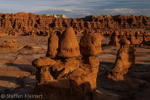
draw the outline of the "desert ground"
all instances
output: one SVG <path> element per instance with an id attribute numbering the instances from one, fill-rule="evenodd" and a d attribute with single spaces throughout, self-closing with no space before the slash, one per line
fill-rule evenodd
<path id="1" fill-rule="evenodd" d="M 0 94 L 32 94 L 33 91 L 36 84 L 36 69 L 32 64 L 31 62 L 35 59 L 42 56 L 45 56 L 46 52 L 47 52 L 48 36 L 34 36 L 36 37 L 30 36 L 7 36 L 9 37 L 4 37 L 0 38 L 0 44 L 7 40 L 15 40 L 17 41 L 15 45 L 16 46 L 5 48 L 1 47 L 0 50 Z M 112 68 L 114 64 L 116 59 L 117 51 L 120 47 L 110 46 L 108 44 L 111 38 L 107 36 L 103 36 L 102 45 L 102 51 L 99 55 L 98 58 L 100 63 L 99 68 L 99 70 L 97 78 L 97 88 L 96 88 L 99 94 L 99 98 L 104 98 L 104 100 L 149 100 L 150 98 L 149 91 L 150 93 L 150 50 L 148 47 L 144 47 L 136 46 L 135 49 L 135 66 L 133 67 L 132 80 L 124 83 L 119 82 L 111 81 L 107 79 L 105 73 L 106 73 Z M 76 37 L 78 41 L 78 43 L 83 35 L 83 34 L 79 35 L 76 35 Z"/>

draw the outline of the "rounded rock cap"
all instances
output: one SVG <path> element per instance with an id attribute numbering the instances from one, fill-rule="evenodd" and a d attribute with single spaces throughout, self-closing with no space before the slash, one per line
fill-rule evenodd
<path id="1" fill-rule="evenodd" d="M 103 37 L 98 33 L 88 33 L 86 34 L 81 38 L 80 43 L 80 48 L 81 54 L 87 56 L 91 56 L 96 55 L 102 52 L 101 45 L 101 41 Z"/>
<path id="2" fill-rule="evenodd" d="M 80 54 L 79 45 L 77 41 L 75 33 L 72 27 L 70 27 L 66 29 L 62 34 L 59 39 L 59 46 L 58 57 L 64 58 L 75 57 L 79 56 Z"/>
<path id="3" fill-rule="evenodd" d="M 46 66 L 53 66 L 56 62 L 52 59 L 48 57 L 41 57 L 39 58 L 38 58 L 33 61 L 32 60 L 32 65 L 37 67 Z"/>

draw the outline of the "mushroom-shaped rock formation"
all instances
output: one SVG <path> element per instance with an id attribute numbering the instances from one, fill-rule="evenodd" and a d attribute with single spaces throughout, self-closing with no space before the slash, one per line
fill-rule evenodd
<path id="1" fill-rule="evenodd" d="M 83 55 L 82 59 L 76 59 L 76 57 L 80 55 L 79 45 L 78 44 L 73 28 L 69 27 L 71 28 L 66 29 L 59 39 L 59 46 L 58 50 L 57 59 L 53 59 L 53 60 L 48 57 L 44 57 L 37 59 L 33 61 L 33 65 L 36 66 L 37 70 L 36 77 L 37 81 L 37 85 L 35 87 L 34 94 L 42 94 L 44 100 L 48 99 L 55 100 L 85 100 L 83 99 L 91 100 L 93 94 L 96 88 L 96 84 L 97 74 L 99 70 L 99 61 L 97 57 L 98 54 L 102 51 L 101 47 L 101 43 L 102 37 L 99 33 L 91 33 L 85 34 L 80 42 L 81 51 Z M 50 37 L 49 40 L 52 40 L 53 37 Z M 84 52 L 88 52 L 89 53 L 84 53 Z M 50 45 L 51 47 L 51 44 L 47 44 Z"/>
<path id="2" fill-rule="evenodd" d="M 75 33 L 72 27 L 70 27 L 66 29 L 60 37 L 59 42 L 59 48 L 58 57 L 62 58 L 66 58 L 75 57 L 79 56 L 80 54 L 79 46 L 76 38 Z"/>
<path id="3" fill-rule="evenodd" d="M 58 49 L 59 39 L 57 35 L 53 33 L 54 34 L 51 34 L 48 40 L 48 45 L 47 52 L 46 56 L 51 58 L 55 58 L 58 52 L 57 49 Z"/>
<path id="4" fill-rule="evenodd" d="M 82 55 L 87 56 L 91 56 L 96 55 L 102 52 L 101 45 L 102 36 L 98 33 L 89 33 L 85 34 L 81 39 L 80 42 L 79 46 L 80 44 L 80 50 Z"/>
<path id="5" fill-rule="evenodd" d="M 120 81 L 125 80 L 126 77 L 129 77 L 132 71 L 132 67 L 134 67 L 135 63 L 135 56 L 134 52 L 135 52 L 134 46 L 130 44 L 130 41 L 126 39 L 122 39 L 121 41 L 120 39 L 120 45 L 121 43 L 120 49 L 118 51 L 115 63 L 112 69 L 108 72 L 108 76 L 106 76 L 110 79 L 112 79 L 116 81 Z"/>
<path id="6" fill-rule="evenodd" d="M 36 66 L 37 70 L 36 75 L 36 79 L 38 84 L 43 84 L 48 82 L 52 80 L 53 80 L 53 78 L 49 71 L 49 67 L 50 67 L 56 63 L 55 61 L 48 57 L 42 57 L 38 58 L 33 61 L 32 60 L 32 65 L 35 66 Z"/>
<path id="7" fill-rule="evenodd" d="M 51 66 L 55 64 L 56 62 L 52 59 L 48 57 L 42 57 L 38 58 L 33 61 L 32 60 L 32 65 L 37 67 L 46 66 Z"/>

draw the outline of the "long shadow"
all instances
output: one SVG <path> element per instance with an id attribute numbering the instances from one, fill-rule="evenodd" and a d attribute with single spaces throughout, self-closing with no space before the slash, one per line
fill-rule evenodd
<path id="1" fill-rule="evenodd" d="M 21 85 L 21 83 L 17 82 L 22 79 L 14 77 L 6 76 L 0 76 L 0 80 L 7 81 L 17 84 L 15 85 Z M 15 81 L 16 82 L 14 82 L 14 81 Z"/>
<path id="2" fill-rule="evenodd" d="M 110 69 L 113 67 L 113 66 L 115 62 L 114 63 L 108 62 L 100 62 L 99 68 L 100 67 L 102 66 L 105 65 L 108 66 L 106 67 Z M 103 68 L 104 68 L 104 67 L 103 66 Z M 106 69 L 105 68 L 105 70 L 106 70 Z M 108 70 L 108 69 L 107 69 L 107 70 Z"/>
<path id="3" fill-rule="evenodd" d="M 25 64 L 16 64 L 10 63 L 6 63 L 5 65 L 13 67 L 16 67 L 23 71 L 30 72 L 31 74 L 35 74 L 36 70 L 36 68 L 34 66 Z"/>
<path id="4" fill-rule="evenodd" d="M 107 44 L 102 44 L 102 48 L 110 45 Z"/>
<path id="5" fill-rule="evenodd" d="M 25 77 L 16 78 L 18 77 L 4 76 L 0 76 L 0 80 L 5 81 L 7 81 L 15 84 L 16 85 L 18 86 L 16 87 L 10 87 L 16 89 L 25 87 L 24 83 L 23 82 L 23 78 Z M 11 88 L 0 86 L 0 88 L 3 88 L 5 90 L 3 91 L 0 90 L 0 94 L 5 93 L 13 92 L 9 89 Z M 36 80 L 31 78 L 30 77 L 31 82 L 33 80 Z M 34 84 L 35 84 L 35 83 L 34 82 Z"/>
<path id="6" fill-rule="evenodd" d="M 107 62 L 100 62 L 100 64 L 109 65 L 113 65 L 115 63 Z"/>
<path id="7" fill-rule="evenodd" d="M 24 86 L 22 79 L 25 77 L 22 76 L 18 77 L 12 76 L 8 75 L 10 76 L 5 75 L 7 76 L 0 76 L 0 80 L 4 81 L 8 81 L 8 83 L 11 82 L 9 83 L 13 83 L 17 86 L 19 86 L 17 88 L 23 88 Z M 4 64 L 11 67 L 16 67 L 20 70 L 17 71 L 22 70 L 20 71 L 30 72 L 31 74 L 35 74 L 36 72 L 36 68 L 35 67 L 31 65 L 21 64 L 16 64 L 6 63 L 8 64 Z M 3 93 L 7 93 L 10 92 L 10 88 L 8 87 L 6 87 L 0 86 L 2 90 L 3 89 L 4 89 Z M 12 70 L 15 71 L 15 70 L 16 69 Z M 16 87 L 14 87 L 15 88 L 16 90 Z M 1 94 L 1 89 L 0 91 Z M 32 82 L 32 79 L 31 80 Z"/>
<path id="8" fill-rule="evenodd" d="M 135 67 L 134 65 L 133 69 L 136 69 L 136 67 L 141 67 L 141 69 L 145 68 L 150 69 L 150 64 L 136 64 L 135 62 Z M 108 62 L 100 62 L 100 65 L 98 66 L 105 65 L 110 66 L 111 69 L 115 63 L 114 61 L 114 63 Z M 149 61 L 145 61 L 143 62 L 147 62 Z"/>

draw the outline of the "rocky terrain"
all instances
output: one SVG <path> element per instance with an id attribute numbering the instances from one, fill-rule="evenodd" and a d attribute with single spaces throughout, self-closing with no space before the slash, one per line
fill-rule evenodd
<path id="1" fill-rule="evenodd" d="M 107 100 L 149 100 L 150 82 L 149 78 L 150 76 L 150 48 L 149 17 L 143 16 L 90 16 L 83 18 L 55 18 L 52 16 L 43 16 L 30 13 L 29 14 L 23 13 L 18 13 L 16 14 L 1 14 L 0 33 L 0 96 L 1 94 L 0 100 L 18 100 L 15 94 L 19 95 L 30 94 L 42 95 L 41 100 L 52 98 L 52 100 L 68 100 L 72 99 L 87 100 L 100 100 L 98 99 Z M 100 22 L 100 27 L 98 28 L 97 24 L 94 29 L 92 22 L 96 23 Z M 29 97 L 24 97 L 19 100 L 27 100 L 32 99 Z M 11 95 L 14 98 L 8 98 L 7 94 Z M 70 26 L 74 27 L 68 29 Z M 112 22 L 112 27 L 110 27 Z"/>
<path id="2" fill-rule="evenodd" d="M 149 29 L 150 27 L 150 17 L 142 16 L 121 15 L 115 16 L 88 16 L 84 18 L 57 18 L 53 15 L 49 16 L 45 15 L 36 15 L 32 13 L 28 13 L 18 12 L 20 13 L 12 14 L 6 14 L 0 13 L 0 27 L 1 29 L 0 36 L 15 35 L 39 35 L 44 35 L 44 36 L 48 35 L 52 32 L 62 33 L 67 27 L 73 27 L 76 34 L 83 34 L 87 32 L 102 32 L 103 34 L 107 34 L 111 35 L 114 30 L 127 29 Z"/>

